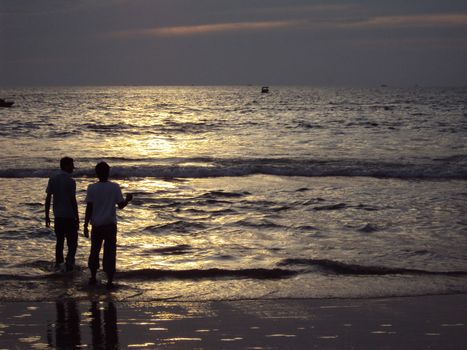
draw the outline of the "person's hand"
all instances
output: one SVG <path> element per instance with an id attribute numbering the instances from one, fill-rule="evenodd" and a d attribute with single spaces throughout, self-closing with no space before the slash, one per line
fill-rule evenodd
<path id="1" fill-rule="evenodd" d="M 133 199 L 133 194 L 129 193 L 126 195 L 126 201 L 129 202 Z"/>
<path id="2" fill-rule="evenodd" d="M 84 237 L 89 238 L 89 230 L 87 225 L 84 225 L 83 231 Z"/>
<path id="3" fill-rule="evenodd" d="M 49 216 L 46 216 L 45 219 L 45 223 L 46 227 L 50 227 L 51 221 Z"/>

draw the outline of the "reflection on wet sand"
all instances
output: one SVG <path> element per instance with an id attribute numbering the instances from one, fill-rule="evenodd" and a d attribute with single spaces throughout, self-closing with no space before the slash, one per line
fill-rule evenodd
<path id="1" fill-rule="evenodd" d="M 75 348 L 81 344 L 80 325 L 80 316 L 77 303 L 74 301 L 69 301 L 65 302 L 55 302 L 56 310 L 56 320 L 55 324 L 49 324 L 47 331 L 47 340 L 49 346 L 59 349 L 66 349 Z"/>
<path id="2" fill-rule="evenodd" d="M 92 343 L 93 349 L 119 349 L 117 322 L 117 311 L 113 302 L 108 302 L 106 307 L 103 308 L 103 316 L 104 322 L 102 325 L 101 308 L 99 302 L 92 302 L 90 311 L 91 313 L 91 323 L 90 323 L 92 338 Z"/>
<path id="3" fill-rule="evenodd" d="M 47 327 L 47 343 L 50 348 L 63 349 L 73 349 L 83 346 L 82 342 L 80 328 L 80 316 L 78 304 L 74 301 L 68 301 L 64 302 L 55 302 L 56 315 L 56 319 L 55 323 L 49 323 Z M 109 302 L 103 307 L 101 303 L 92 301 L 90 309 L 90 327 L 92 339 L 92 349 L 119 349 L 117 322 L 117 312 L 114 302 Z"/>
<path id="4" fill-rule="evenodd" d="M 467 339 L 467 295 L 452 295 L 403 298 L 373 299 L 326 299 L 248 300 L 200 302 L 134 302 L 120 303 L 87 301 L 83 302 L 65 301 L 53 303 L 0 303 L 0 349 L 75 349 L 79 348 L 106 349 L 130 348 L 143 349 L 250 349 L 378 349 L 382 346 L 389 349 L 441 349 L 464 350 Z"/>

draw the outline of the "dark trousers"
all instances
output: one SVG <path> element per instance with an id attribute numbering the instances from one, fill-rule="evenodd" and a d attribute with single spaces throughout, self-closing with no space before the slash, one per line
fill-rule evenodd
<path id="1" fill-rule="evenodd" d="M 66 260 L 67 265 L 72 266 L 75 264 L 75 256 L 77 248 L 78 242 L 78 224 L 75 219 L 67 218 L 55 218 L 54 223 L 54 227 L 56 238 L 55 261 L 56 265 L 60 264 L 64 262 L 64 257 L 63 252 L 65 239 L 66 239 L 68 250 Z"/>
<path id="2" fill-rule="evenodd" d="M 102 244 L 104 242 L 103 266 L 103 270 L 107 273 L 108 277 L 112 278 L 116 270 L 116 248 L 117 224 L 112 224 L 110 225 L 92 227 L 91 236 L 91 251 L 88 262 L 88 266 L 94 275 L 99 268 L 99 257 Z"/>

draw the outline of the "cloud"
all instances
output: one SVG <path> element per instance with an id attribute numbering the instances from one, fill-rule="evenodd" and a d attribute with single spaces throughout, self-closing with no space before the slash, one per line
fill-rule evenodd
<path id="1" fill-rule="evenodd" d="M 316 5 L 302 4 L 284 4 L 272 6 L 265 1 L 261 7 L 261 3 L 257 3 L 257 7 L 252 6 L 250 7 L 246 6 L 237 8 L 217 9 L 216 13 L 223 13 L 247 15 L 279 15 L 296 14 L 307 15 L 314 14 L 319 15 L 337 13 L 341 14 L 342 12 L 360 9 L 360 6 L 353 4 L 320 4 Z"/>
<path id="2" fill-rule="evenodd" d="M 212 33 L 227 32 L 252 31 L 260 31 L 284 28 L 289 28 L 298 27 L 304 23 L 303 21 L 293 20 L 283 20 L 279 21 L 267 21 L 245 22 L 223 23 L 208 24 L 184 26 L 176 26 L 162 27 L 133 30 L 114 32 L 113 36 L 122 38 L 141 37 L 166 37 L 189 36 L 208 34 Z"/>
<path id="3" fill-rule="evenodd" d="M 467 26 L 467 14 L 461 14 L 439 14 L 419 15 L 383 16 L 375 17 L 364 20 L 346 23 L 342 26 L 357 28 L 399 28 L 422 27 L 446 27 Z"/>
<path id="4" fill-rule="evenodd" d="M 114 7 L 132 0 L 102 0 L 98 1 L 94 0 L 65 1 L 61 0 L 38 0 L 34 1 L 28 0 L 0 0 L 0 16 L 9 16 L 13 15 L 20 16 L 42 16 L 68 14 L 78 14 L 79 12 L 88 11 L 110 7 Z"/>
<path id="5" fill-rule="evenodd" d="M 460 49 L 467 50 L 467 38 L 451 38 L 413 37 L 401 38 L 385 38 L 384 40 L 378 39 L 356 39 L 348 45 L 358 48 L 385 49 L 383 50 L 392 49 L 396 50 L 400 49 L 416 51 L 417 50 L 428 50 L 426 49 L 435 50 Z"/>
<path id="6" fill-rule="evenodd" d="M 386 16 L 377 16 L 364 19 L 335 18 L 299 19 L 269 20 L 265 21 L 233 22 L 178 26 L 172 26 L 136 29 L 117 31 L 110 34 L 111 36 L 121 38 L 154 37 L 172 37 L 197 36 L 215 33 L 250 31 L 263 31 L 288 28 L 297 29 L 313 28 L 322 30 L 329 29 L 346 29 L 405 28 L 454 27 L 467 26 L 467 14 L 460 13 L 458 14 L 432 14 L 410 15 Z"/>

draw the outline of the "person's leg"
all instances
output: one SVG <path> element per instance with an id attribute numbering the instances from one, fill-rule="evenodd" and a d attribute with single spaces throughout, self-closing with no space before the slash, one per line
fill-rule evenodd
<path id="1" fill-rule="evenodd" d="M 103 235 L 100 233 L 98 228 L 93 227 L 91 233 L 91 248 L 90 255 L 88 261 L 88 266 L 91 272 L 91 276 L 90 283 L 92 284 L 96 283 L 96 274 L 99 267 L 99 257 L 103 239 Z"/>
<path id="2" fill-rule="evenodd" d="M 63 224 L 63 220 L 59 218 L 55 218 L 54 223 L 54 229 L 56 237 L 55 256 L 55 266 L 57 267 L 64 262 L 63 250 L 65 237 Z"/>
<path id="3" fill-rule="evenodd" d="M 116 269 L 116 245 L 117 225 L 110 225 L 106 227 L 104 247 L 103 268 L 107 275 L 108 279 L 107 286 L 110 287 L 112 286 L 113 279 Z"/>
<path id="4" fill-rule="evenodd" d="M 78 242 L 78 229 L 76 221 L 74 219 L 70 219 L 67 223 L 67 230 L 66 237 L 68 250 L 66 258 L 67 271 L 73 270 L 75 263 L 75 256 L 77 248 Z"/>

